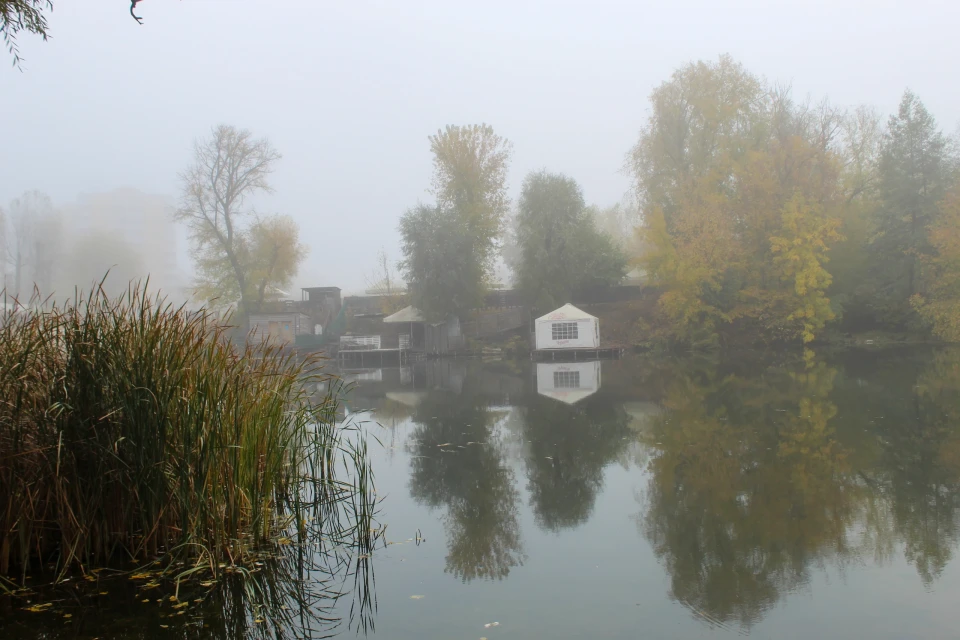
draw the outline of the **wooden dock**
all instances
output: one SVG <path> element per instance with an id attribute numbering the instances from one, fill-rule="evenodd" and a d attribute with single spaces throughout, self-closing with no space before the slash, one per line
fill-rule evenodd
<path id="1" fill-rule="evenodd" d="M 620 359 L 626 350 L 624 347 L 612 346 L 592 348 L 558 349 L 549 349 L 533 350 L 531 353 L 531 359 L 535 361 L 571 361 L 605 359 L 609 360 Z"/>
<path id="2" fill-rule="evenodd" d="M 403 365 L 421 358 L 424 354 L 411 348 L 409 336 L 401 334 L 398 348 L 382 348 L 380 336 L 341 336 L 337 356 L 338 364 L 342 367 L 357 366 L 361 368 L 372 365 Z"/>

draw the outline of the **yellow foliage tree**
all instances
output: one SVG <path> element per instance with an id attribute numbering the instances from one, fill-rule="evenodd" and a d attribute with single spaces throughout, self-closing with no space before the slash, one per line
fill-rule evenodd
<path id="1" fill-rule="evenodd" d="M 960 183 L 949 192 L 939 207 L 939 215 L 928 231 L 928 239 L 934 253 L 922 259 L 924 293 L 915 295 L 911 302 L 922 318 L 930 324 L 934 334 L 945 341 L 960 342 Z"/>

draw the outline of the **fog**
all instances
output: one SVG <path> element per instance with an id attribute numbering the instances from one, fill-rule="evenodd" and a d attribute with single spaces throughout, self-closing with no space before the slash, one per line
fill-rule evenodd
<path id="1" fill-rule="evenodd" d="M 575 177 L 590 204 L 607 205 L 622 200 L 632 181 L 621 169 L 649 110 L 648 93 L 683 63 L 727 53 L 770 81 L 792 84 L 795 96 L 829 97 L 835 105 L 871 104 L 886 114 L 894 111 L 906 86 L 916 92 L 945 129 L 952 131 L 960 118 L 960 84 L 955 83 L 960 5 L 944 0 L 775 3 L 765 2 L 489 2 L 468 7 L 447 1 L 326 3 L 231 0 L 144 1 L 137 9 L 145 24 L 132 21 L 125 1 L 58 2 L 50 20 L 51 40 L 21 33 L 22 73 L 9 66 L 10 56 L 0 55 L 0 117 L 5 126 L 0 164 L 0 206 L 34 188 L 48 194 L 64 215 L 67 242 L 77 245 L 87 218 L 103 209 L 119 217 L 124 206 L 163 220 L 133 245 L 143 262 L 170 288 L 182 287 L 191 272 L 184 236 L 167 217 L 182 188 L 178 176 L 191 162 L 193 140 L 207 136 L 214 125 L 229 124 L 267 138 L 283 156 L 270 180 L 276 192 L 256 200 L 256 210 L 292 216 L 309 251 L 293 286 L 338 286 L 347 291 L 364 288 L 380 247 L 399 260 L 398 218 L 408 208 L 426 199 L 433 165 L 426 137 L 447 124 L 489 123 L 515 147 L 507 184 L 514 200 L 526 173 L 543 167 Z M 178 265 L 163 262 L 172 254 Z"/>

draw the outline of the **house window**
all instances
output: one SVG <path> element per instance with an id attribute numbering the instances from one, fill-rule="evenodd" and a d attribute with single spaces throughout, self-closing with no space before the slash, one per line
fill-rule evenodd
<path id="1" fill-rule="evenodd" d="M 556 341 L 561 340 L 574 340 L 578 339 L 578 324 L 573 322 L 552 323 L 552 340 Z"/>
<path id="2" fill-rule="evenodd" d="M 556 371 L 553 373 L 554 379 L 554 388 L 580 388 L 580 371 Z"/>

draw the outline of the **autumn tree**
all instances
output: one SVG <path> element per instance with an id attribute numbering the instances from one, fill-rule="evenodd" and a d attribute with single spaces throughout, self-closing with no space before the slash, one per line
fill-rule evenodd
<path id="1" fill-rule="evenodd" d="M 878 187 L 879 207 L 874 217 L 873 239 L 870 244 L 873 310 L 880 324 L 895 328 L 918 327 L 910 302 L 911 297 L 921 293 L 920 263 L 933 253 L 927 231 L 936 221 L 939 204 L 943 199 L 952 181 L 954 165 L 947 139 L 939 129 L 935 120 L 916 96 L 907 90 L 902 99 L 897 114 L 890 117 L 878 167 Z"/>
<path id="2" fill-rule="evenodd" d="M 826 266 L 829 248 L 841 238 L 839 215 L 842 200 L 836 151 L 843 114 L 826 103 L 814 106 L 794 103 L 788 89 L 769 86 L 725 55 L 715 63 L 700 62 L 683 67 L 651 94 L 652 113 L 630 157 L 643 218 L 642 239 L 648 248 L 639 262 L 662 292 L 658 306 L 673 338 L 689 343 L 708 344 L 716 341 L 720 327 L 740 326 L 745 334 L 771 340 L 811 340 L 835 314 L 825 293 L 832 281 Z"/>
<path id="3" fill-rule="evenodd" d="M 254 138 L 251 132 L 223 125 L 213 128 L 210 138 L 195 143 L 193 164 L 181 174 L 183 186 L 180 206 L 175 215 L 189 230 L 197 275 L 196 292 L 200 299 L 225 305 L 236 304 L 243 315 L 258 310 L 293 278 L 308 250 L 298 240 L 299 231 L 295 222 L 288 216 L 257 217 L 249 208 L 249 199 L 258 194 L 272 192 L 268 179 L 280 155 L 267 140 Z"/>
<path id="4" fill-rule="evenodd" d="M 922 319 L 930 325 L 934 334 L 941 339 L 953 342 L 960 342 L 960 182 L 947 193 L 945 198 L 939 205 L 936 220 L 930 225 L 926 239 L 929 244 L 929 253 L 922 255 L 919 262 L 922 273 L 922 293 L 914 294 L 911 303 Z"/>
<path id="5" fill-rule="evenodd" d="M 570 301 L 574 294 L 587 288 L 616 284 L 622 279 L 625 271 L 626 258 L 610 237 L 597 229 L 594 218 L 587 209 L 581 189 L 575 181 L 567 176 L 540 171 L 529 174 L 524 181 L 518 206 L 515 233 L 519 251 L 516 277 L 519 287 L 536 310 L 544 312 Z"/>
<path id="6" fill-rule="evenodd" d="M 506 191 L 506 177 L 512 147 L 508 141 L 495 133 L 490 125 L 449 126 L 428 138 L 435 165 L 431 191 L 436 198 L 436 206 L 419 206 L 407 212 L 401 221 L 404 260 L 400 264 L 411 287 L 411 302 L 430 318 L 442 318 L 451 313 L 460 313 L 481 304 L 488 280 L 492 274 L 498 241 L 502 232 L 509 201 Z M 429 242 L 442 237 L 449 245 L 444 247 L 431 247 Z"/>

